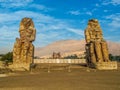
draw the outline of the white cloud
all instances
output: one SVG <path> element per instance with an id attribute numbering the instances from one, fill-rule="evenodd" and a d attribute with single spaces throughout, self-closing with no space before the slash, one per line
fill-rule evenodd
<path id="1" fill-rule="evenodd" d="M 118 21 L 120 20 L 120 13 L 115 13 L 117 14 L 114 14 L 106 16 L 106 19 L 110 19 Z"/>
<path id="2" fill-rule="evenodd" d="M 66 13 L 73 15 L 82 15 L 86 14 L 92 16 L 92 12 L 88 11 L 85 11 L 80 13 L 80 11 L 78 10 L 74 11 L 69 11 Z"/>
<path id="3" fill-rule="evenodd" d="M 20 3 L 24 2 L 28 3 L 34 1 L 32 0 L 0 0 L 0 3 L 5 3 L 10 2 L 8 3 L 14 2 L 18 2 L 16 3 L 20 2 L 18 3 L 22 2 Z"/>
<path id="4" fill-rule="evenodd" d="M 77 11 L 69 11 L 68 13 L 72 15 L 80 15 L 80 11 L 76 10 Z"/>
<path id="5" fill-rule="evenodd" d="M 113 14 L 105 17 L 108 21 L 109 20 L 108 26 L 109 25 L 113 30 L 117 30 L 120 29 L 120 13 L 115 13 L 117 14 Z"/>
<path id="6" fill-rule="evenodd" d="M 0 0 L 0 7 L 3 8 L 8 8 L 6 9 L 11 8 L 9 9 L 14 8 L 14 9 L 18 8 L 16 9 L 20 8 L 29 9 L 27 8 L 31 9 L 30 8 L 34 9 L 32 8 L 45 11 L 50 11 L 54 9 L 50 8 L 49 8 L 43 5 L 39 4 L 36 4 L 32 2 L 35 0 Z"/>
<path id="7" fill-rule="evenodd" d="M 18 27 L 14 26 L 15 25 L 11 26 L 7 26 L 5 25 L 1 27 L 0 28 L 0 32 L 1 30 L 0 37 L 0 53 L 5 53 L 12 50 L 14 42 L 16 37 L 19 37 L 18 31 Z"/>
<path id="8" fill-rule="evenodd" d="M 97 7 L 101 6 L 97 3 L 94 5 Z"/>
<path id="9" fill-rule="evenodd" d="M 88 11 L 87 13 L 86 11 L 86 14 L 92 16 L 92 12 Z"/>
<path id="10" fill-rule="evenodd" d="M 11 27 L 7 26 L 2 26 L 0 29 L 1 32 L 2 30 L 2 33 L 0 33 L 1 38 L 0 36 L 0 41 L 4 41 L 5 39 L 10 40 L 12 40 L 13 37 L 18 35 L 18 29 L 17 31 L 18 28 L 14 26 L 9 26 Z"/>
<path id="11" fill-rule="evenodd" d="M 104 12 L 108 12 L 108 10 L 104 10 Z"/>
<path id="12" fill-rule="evenodd" d="M 31 11 L 23 11 L 25 10 L 21 11 L 23 10 L 20 11 L 12 12 L 8 14 L 9 13 L 4 13 L 2 14 L 1 12 L 0 17 L 0 21 L 1 23 L 8 22 L 6 23 L 10 22 L 9 23 L 17 21 L 17 22 L 21 20 L 21 18 L 25 17 L 29 17 L 33 19 L 36 19 L 36 21 L 43 22 L 47 21 L 45 22 L 47 23 L 51 23 L 52 19 L 53 20 L 55 19 L 51 17 L 40 13 L 36 13 Z"/>
<path id="13" fill-rule="evenodd" d="M 39 10 L 50 11 L 54 9 L 50 8 L 49 8 L 43 5 L 37 4 L 32 4 L 27 7 L 34 8 L 35 8 Z"/>
<path id="14" fill-rule="evenodd" d="M 57 38 L 59 35 L 60 34 L 55 32 L 49 33 L 43 33 L 43 31 L 40 32 L 42 33 L 37 33 L 35 43 L 34 41 L 35 47 L 41 47 L 46 45 L 54 41 L 52 41 L 52 40 Z M 41 30 L 42 30 L 42 29 L 41 28 Z"/>
<path id="15" fill-rule="evenodd" d="M 107 0 L 103 1 L 102 5 L 110 5 L 108 4 L 116 5 L 120 5 L 120 0 Z"/>
<path id="16" fill-rule="evenodd" d="M 0 6 L 6 8 L 18 7 L 22 7 L 27 5 L 33 2 L 33 0 L 0 0 Z"/>
<path id="17" fill-rule="evenodd" d="M 113 26 L 111 27 L 118 29 L 116 28 L 120 28 L 120 21 L 113 21 L 108 25 Z"/>
<path id="18" fill-rule="evenodd" d="M 80 29 L 68 28 L 67 29 L 72 32 L 81 36 L 84 37 L 84 31 Z"/>

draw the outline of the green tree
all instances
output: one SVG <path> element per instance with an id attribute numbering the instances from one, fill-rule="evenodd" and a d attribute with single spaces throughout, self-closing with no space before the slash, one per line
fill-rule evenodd
<path id="1" fill-rule="evenodd" d="M 120 61 L 120 56 L 116 56 L 116 60 L 119 61 Z"/>
<path id="2" fill-rule="evenodd" d="M 112 60 L 114 59 L 114 56 L 111 54 L 109 54 L 109 59 Z"/>
<path id="3" fill-rule="evenodd" d="M 3 61 L 8 60 L 8 62 L 12 62 L 13 60 L 13 53 L 11 52 L 9 52 L 5 54 L 1 57 L 2 62 Z"/>
<path id="4" fill-rule="evenodd" d="M 116 56 L 114 56 L 111 54 L 109 54 L 109 59 L 113 61 L 120 61 L 120 55 Z"/>

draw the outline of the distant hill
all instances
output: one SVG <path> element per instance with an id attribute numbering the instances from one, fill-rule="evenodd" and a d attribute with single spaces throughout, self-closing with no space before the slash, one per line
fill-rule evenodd
<path id="1" fill-rule="evenodd" d="M 35 56 L 43 57 L 44 56 L 51 56 L 53 52 L 60 52 L 62 54 L 68 54 L 66 55 L 77 53 L 83 53 L 85 50 L 85 40 L 63 40 L 55 42 L 54 42 L 44 47 L 39 47 L 35 49 Z M 120 55 L 120 43 L 117 43 L 109 41 L 106 43 L 108 43 L 109 53 L 110 53 L 114 55 Z"/>

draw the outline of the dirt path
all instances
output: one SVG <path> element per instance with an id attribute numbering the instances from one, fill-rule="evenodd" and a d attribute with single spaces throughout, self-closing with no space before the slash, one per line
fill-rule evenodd
<path id="1" fill-rule="evenodd" d="M 60 71 L 56 71 L 48 73 L 47 72 L 31 73 L 28 72 L 20 73 L 15 76 L 3 77 L 0 78 L 0 90 L 120 90 L 120 71 L 116 70 L 114 71 L 98 71 L 91 70 L 93 71 L 88 72 L 85 70 L 75 70 L 71 72 Z"/>

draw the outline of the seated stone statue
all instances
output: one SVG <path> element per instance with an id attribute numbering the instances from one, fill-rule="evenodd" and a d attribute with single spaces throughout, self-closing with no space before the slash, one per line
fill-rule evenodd
<path id="1" fill-rule="evenodd" d="M 14 45 L 13 52 L 13 63 L 32 63 L 32 60 L 34 56 L 33 54 L 34 50 L 34 45 L 32 43 L 35 39 L 36 29 L 35 31 L 34 25 L 32 19 L 28 18 L 24 18 L 21 20 L 19 32 L 20 34 L 20 38 L 16 38 L 16 41 Z"/>
<path id="2" fill-rule="evenodd" d="M 101 30 L 98 20 L 94 19 L 90 19 L 92 20 L 89 20 L 88 25 L 85 31 L 85 35 L 86 45 L 87 59 L 89 63 L 104 62 L 108 62 L 109 61 L 109 57 L 108 53 L 109 55 L 108 50 L 107 43 L 106 42 L 103 38 L 102 30 Z"/>

